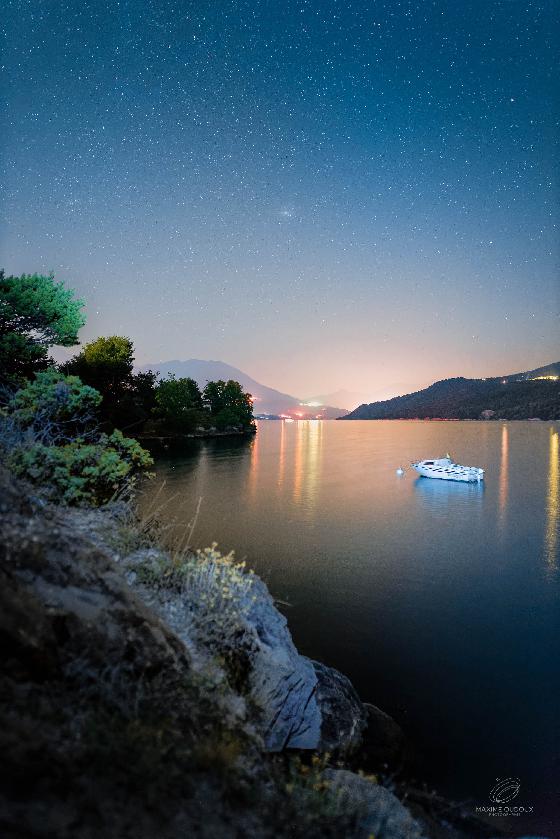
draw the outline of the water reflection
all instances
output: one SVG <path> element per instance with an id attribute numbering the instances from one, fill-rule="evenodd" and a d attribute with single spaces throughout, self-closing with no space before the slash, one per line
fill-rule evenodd
<path id="1" fill-rule="evenodd" d="M 259 435 L 258 433 L 251 439 L 250 462 L 248 482 L 248 489 L 251 499 L 255 498 L 257 486 L 259 466 L 259 452 L 260 448 L 259 443 Z"/>
<path id="2" fill-rule="evenodd" d="M 557 572 L 558 564 L 557 550 L 558 542 L 559 495 L 559 433 L 550 427 L 549 446 L 549 460 L 548 487 L 546 511 L 545 555 L 548 571 L 553 574 Z"/>
<path id="3" fill-rule="evenodd" d="M 305 510 L 309 512 L 315 508 L 319 484 L 321 465 L 321 456 L 323 433 L 323 422 L 316 420 L 308 421 L 298 421 L 296 428 L 296 436 L 294 464 L 294 478 L 293 499 L 296 503 L 304 501 Z"/>
<path id="4" fill-rule="evenodd" d="M 503 424 L 501 434 L 500 459 L 499 488 L 498 491 L 498 532 L 503 535 L 505 529 L 508 494 L 508 478 L 509 456 L 509 432 L 508 425 Z"/>
<path id="5" fill-rule="evenodd" d="M 440 480 L 441 479 L 428 478 L 420 476 L 415 480 L 414 485 L 415 489 L 427 498 L 433 498 L 434 500 L 465 499 L 481 498 L 484 491 L 484 482 L 471 483 L 464 481 Z"/>
<path id="6" fill-rule="evenodd" d="M 285 469 L 286 449 L 286 423 L 282 420 L 280 430 L 279 458 L 278 469 L 278 481 L 277 481 L 279 490 L 281 491 L 283 486 Z"/>

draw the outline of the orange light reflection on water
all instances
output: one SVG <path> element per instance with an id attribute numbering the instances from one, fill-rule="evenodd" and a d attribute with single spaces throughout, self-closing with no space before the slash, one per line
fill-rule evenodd
<path id="1" fill-rule="evenodd" d="M 508 494 L 508 478 L 509 456 L 509 432 L 508 427 L 505 423 L 502 427 L 501 436 L 500 473 L 499 478 L 498 501 L 498 530 L 502 535 L 505 529 Z"/>
<path id="2" fill-rule="evenodd" d="M 551 427 L 549 441 L 549 462 L 548 487 L 546 511 L 545 554 L 548 571 L 554 574 L 558 569 L 557 551 L 558 543 L 559 496 L 560 471 L 559 458 L 559 433 Z"/>
<path id="3" fill-rule="evenodd" d="M 320 470 L 323 423 L 319 420 L 298 421 L 295 430 L 294 466 L 293 481 L 293 499 L 294 503 L 304 502 L 307 509 L 311 509 L 315 504 L 318 488 Z"/>

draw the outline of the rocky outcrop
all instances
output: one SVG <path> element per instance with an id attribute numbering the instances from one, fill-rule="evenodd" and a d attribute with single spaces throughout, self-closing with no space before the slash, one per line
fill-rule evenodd
<path id="1" fill-rule="evenodd" d="M 234 652 L 247 657 L 247 697 L 259 710 L 257 725 L 267 751 L 276 752 L 286 749 L 318 750 L 347 754 L 359 745 L 368 714 L 348 679 L 333 669 L 300 655 L 294 644 L 285 618 L 278 610 L 265 584 L 253 574 L 250 588 L 236 592 L 239 625 L 235 634 L 227 624 L 223 628 L 224 636 L 217 642 L 222 649 L 235 645 Z M 187 591 L 165 589 L 147 590 L 133 573 L 129 578 L 133 585 L 140 585 L 143 596 L 189 647 L 196 635 L 198 649 L 208 646 L 211 655 L 215 652 L 216 642 L 215 633 L 197 632 Z M 138 552 L 126 560 L 127 568 L 134 568 L 147 560 L 157 563 L 157 554 Z"/>
<path id="2" fill-rule="evenodd" d="M 0 809 L 0 835 L 6 839 L 40 838 L 89 839 L 100 836 L 128 839 L 178 839 L 183 836 L 235 837 L 238 830 L 266 837 L 274 833 L 265 826 L 276 794 L 270 780 L 263 776 L 260 739 L 240 725 L 228 726 L 221 704 L 215 701 L 213 687 L 204 683 L 203 674 L 193 672 L 191 658 L 184 644 L 129 586 L 110 556 L 74 528 L 70 516 L 31 497 L 0 469 Z M 233 817 L 231 801 L 251 787 L 262 790 L 262 813 L 244 804 Z"/>
<path id="3" fill-rule="evenodd" d="M 325 774 L 338 796 L 341 805 L 359 814 L 359 828 L 364 836 L 380 839 L 423 839 L 423 833 L 420 827 L 400 801 L 386 788 L 365 778 L 346 770 L 327 770 Z"/>
<path id="4" fill-rule="evenodd" d="M 268 751 L 275 752 L 290 749 L 315 750 L 347 755 L 359 746 L 367 724 L 368 713 L 347 677 L 332 668 L 300 655 L 293 642 L 285 617 L 278 609 L 264 582 L 255 575 L 251 575 L 251 587 L 237 589 L 235 596 L 239 622 L 234 632 L 229 624 L 215 624 L 211 635 L 206 629 L 198 630 L 193 615 L 192 593 L 186 588 L 147 586 L 143 583 L 146 569 L 155 569 L 170 560 L 160 548 L 153 547 L 117 552 L 113 548 L 113 558 L 124 568 L 129 584 L 138 589 L 143 600 L 148 603 L 173 630 L 197 660 L 206 646 L 209 657 L 215 657 L 216 648 L 228 649 L 246 658 L 248 698 L 260 711 L 256 726 Z M 74 511 L 70 514 L 77 529 L 92 536 L 108 552 L 120 539 L 111 530 L 119 530 L 118 518 L 124 511 L 117 507 L 113 510 L 114 519 L 100 511 Z"/>
<path id="5" fill-rule="evenodd" d="M 277 609 L 264 583 L 256 577 L 251 592 L 251 605 L 247 612 L 245 623 L 251 646 L 251 660 L 250 683 L 252 696 L 262 712 L 265 747 L 273 752 L 289 748 L 347 753 L 359 745 L 366 718 L 366 712 L 350 682 L 345 676 L 333 669 L 300 655 L 293 642 L 285 618 Z"/>
<path id="6" fill-rule="evenodd" d="M 310 661 L 299 654 L 292 640 L 285 617 L 276 609 L 273 599 L 262 581 L 256 578 L 245 620 L 245 630 L 251 646 L 251 667 L 249 679 L 251 694 L 261 712 L 262 728 L 266 748 L 271 751 L 280 751 L 286 748 L 315 749 L 320 744 L 322 716 L 317 700 L 317 679 L 313 665 Z"/>
<path id="7" fill-rule="evenodd" d="M 15 652 L 20 663 L 27 661 L 34 673 L 38 667 L 46 678 L 75 663 L 78 652 L 82 666 L 93 670 L 109 666 L 115 657 L 124 658 L 128 675 L 135 680 L 165 669 L 185 671 L 190 666 L 186 650 L 179 640 L 128 586 L 119 570 L 104 552 L 66 528 L 49 509 L 45 515 L 40 504 L 26 498 L 4 474 L 0 488 L 0 514 L 2 518 L 2 542 L 0 546 L 0 572 L 2 580 L 0 587 L 0 652 L 5 663 L 15 660 Z"/>

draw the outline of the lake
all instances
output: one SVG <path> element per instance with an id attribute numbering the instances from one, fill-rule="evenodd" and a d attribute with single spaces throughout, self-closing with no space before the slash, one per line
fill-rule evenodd
<path id="1" fill-rule="evenodd" d="M 446 795 L 490 807 L 489 793 L 498 778 L 518 777 L 522 788 L 514 804 L 535 808 L 522 827 L 552 835 L 552 826 L 560 823 L 560 773 L 559 448 L 558 423 L 530 422 L 260 422 L 255 438 L 195 441 L 179 456 L 159 458 L 151 495 L 166 481 L 158 496 L 163 518 L 185 524 L 193 519 L 199 499 L 203 499 L 190 543 L 197 548 L 216 541 L 223 552 L 232 549 L 264 578 L 274 596 L 289 605 L 283 607 L 299 651 L 340 669 L 349 676 L 363 699 L 382 707 L 400 723 L 421 759 L 422 776 Z M 483 485 L 471 485 L 420 478 L 408 467 L 411 460 L 444 455 L 448 450 L 459 463 L 481 466 L 487 471 Z M 510 818 L 512 832 L 521 827 L 521 819 Z M 395 474 L 402 464 L 405 476 Z"/>

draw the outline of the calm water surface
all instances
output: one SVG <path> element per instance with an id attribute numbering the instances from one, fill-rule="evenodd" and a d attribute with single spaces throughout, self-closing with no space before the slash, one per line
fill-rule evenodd
<path id="1" fill-rule="evenodd" d="M 423 774 L 444 793 L 488 807 L 488 793 L 498 778 L 519 777 L 522 789 L 516 804 L 534 806 L 534 814 L 523 825 L 555 837 L 560 823 L 560 793 L 559 444 L 558 423 L 312 422 L 261 422 L 255 440 L 194 441 L 187 453 L 158 460 L 156 488 L 166 479 L 158 503 L 165 503 L 163 516 L 186 523 L 192 518 L 199 498 L 203 499 L 192 543 L 202 547 L 216 540 L 224 552 L 233 549 L 263 576 L 275 596 L 290 604 L 285 610 L 298 649 L 347 673 L 362 697 L 382 707 L 398 720 L 422 757 Z M 487 480 L 480 486 L 420 479 L 409 469 L 399 478 L 395 469 L 417 458 L 441 456 L 448 450 L 458 462 L 485 467 Z"/>

